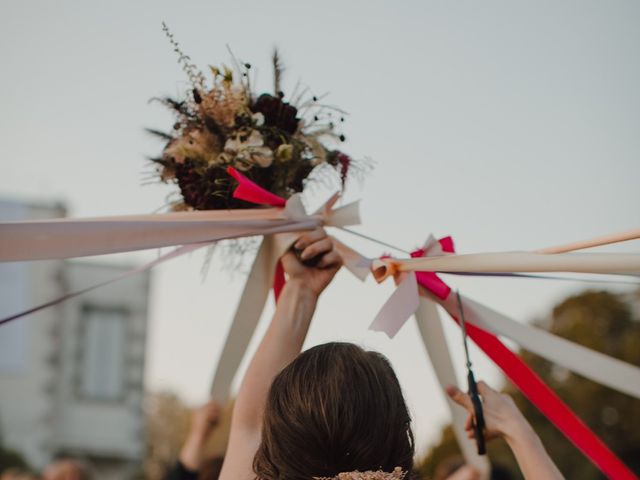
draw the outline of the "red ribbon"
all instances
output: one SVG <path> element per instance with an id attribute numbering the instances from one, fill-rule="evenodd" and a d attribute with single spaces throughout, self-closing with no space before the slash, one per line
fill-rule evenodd
<path id="1" fill-rule="evenodd" d="M 284 207 L 286 204 L 286 200 L 268 191 L 243 175 L 234 168 L 229 166 L 226 171 L 230 175 L 239 183 L 232 195 L 234 198 L 253 203 L 267 205 L 275 207 Z M 274 296 L 277 303 L 286 281 L 284 270 L 281 260 L 278 260 L 275 271 L 273 284 Z"/>
<path id="2" fill-rule="evenodd" d="M 436 273 L 432 272 L 416 272 L 415 274 L 419 284 L 426 288 L 439 298 L 445 300 L 451 292 L 451 288 L 446 283 L 440 279 Z M 443 252 L 448 253 L 455 253 L 452 237 L 448 236 L 440 239 L 438 241 Z M 426 249 L 418 249 L 410 254 L 412 258 L 422 257 L 426 254 Z"/>
<path id="3" fill-rule="evenodd" d="M 285 199 L 268 191 L 249 179 L 232 167 L 227 167 L 227 173 L 233 177 L 238 183 L 238 185 L 232 194 L 234 198 L 257 204 L 262 204 L 277 207 L 283 207 L 287 204 Z"/>
<path id="4" fill-rule="evenodd" d="M 502 370 L 515 385 L 576 447 L 610 479 L 619 480 L 638 480 L 638 478 L 589 428 L 543 381 L 519 356 L 506 347 L 498 337 L 475 325 L 467 324 L 466 328 L 469 336 Z M 431 272 L 417 272 L 416 276 L 419 284 L 443 300 L 446 299 L 451 290 L 437 275 Z M 445 237 L 439 241 L 443 251 L 454 253 L 452 237 Z M 424 250 L 418 250 L 410 255 L 414 257 L 424 256 Z M 452 315 L 454 321 L 459 322 L 458 318 Z"/>
<path id="5" fill-rule="evenodd" d="M 610 479 L 621 480 L 637 480 L 637 476 L 630 471 L 603 442 L 543 381 L 536 373 L 532 371 L 520 357 L 509 349 L 494 335 L 476 326 L 467 324 L 466 328 L 469 336 L 503 371 L 526 397 L 589 459 Z"/>

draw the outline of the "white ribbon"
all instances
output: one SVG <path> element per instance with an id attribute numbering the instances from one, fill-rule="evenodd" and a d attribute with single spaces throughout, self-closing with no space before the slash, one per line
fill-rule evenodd
<path id="1" fill-rule="evenodd" d="M 441 387 L 441 393 L 445 391 L 446 385 L 459 385 L 451 358 L 440 317 L 435 302 L 421 296 L 415 316 L 422 340 Z M 487 456 L 478 456 L 475 442 L 468 438 L 465 429 L 467 414 L 463 408 L 456 404 L 445 393 L 444 397 L 451 413 L 453 431 L 466 463 L 471 465 L 480 473 L 483 480 L 489 478 L 490 464 Z M 407 276 L 416 278 L 413 274 Z"/>
<path id="2" fill-rule="evenodd" d="M 368 328 L 373 331 L 384 332 L 389 338 L 393 338 L 410 317 L 415 313 L 419 306 L 418 286 L 415 274 L 408 274 L 400 282 L 391 296 L 383 306 Z"/>
<path id="3" fill-rule="evenodd" d="M 198 243 L 208 243 L 219 240 L 257 235 L 265 235 L 283 232 L 311 230 L 321 225 L 321 218 L 317 216 L 296 217 L 291 209 L 264 209 L 207 211 L 78 219 L 67 218 L 50 220 L 7 222 L 0 223 L 0 261 L 16 261 L 54 259 L 87 256 Z"/>
<path id="4" fill-rule="evenodd" d="M 232 382 L 236 372 L 243 358 L 247 347 L 256 328 L 268 297 L 274 277 L 277 256 L 273 253 L 275 246 L 272 236 L 263 237 L 261 245 L 253 264 L 245 285 L 221 354 L 219 358 L 211 389 L 211 397 L 218 402 L 225 402 L 228 398 Z"/>
<path id="5" fill-rule="evenodd" d="M 635 274 L 640 273 L 640 254 L 596 253 L 565 253 L 559 254 L 516 252 L 506 252 L 504 253 L 488 253 L 415 258 L 402 260 L 390 259 L 377 259 L 372 262 L 373 273 L 377 280 L 381 281 L 397 272 L 414 271 L 437 272 L 496 273 L 515 272 L 565 272 L 588 273 L 621 274 Z"/>
<path id="6" fill-rule="evenodd" d="M 540 329 L 520 323 L 488 307 L 461 295 L 465 314 L 465 320 L 469 323 L 477 326 L 497 335 L 504 336 L 514 341 L 523 348 L 544 358 L 596 382 L 640 399 L 640 368 L 631 364 L 590 349 Z M 443 301 L 431 295 L 429 296 L 436 301 L 452 315 L 458 316 L 458 307 L 455 299 L 451 297 Z"/>

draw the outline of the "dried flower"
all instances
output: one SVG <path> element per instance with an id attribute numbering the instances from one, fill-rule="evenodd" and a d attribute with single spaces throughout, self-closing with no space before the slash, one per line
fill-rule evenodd
<path id="1" fill-rule="evenodd" d="M 314 477 L 314 480 L 403 480 L 407 474 L 399 467 L 396 467 L 393 472 L 373 471 L 360 472 L 358 471 L 341 473 L 334 477 Z"/>
<path id="2" fill-rule="evenodd" d="M 310 97 L 310 90 L 297 85 L 289 96 L 281 91 L 283 67 L 278 54 L 274 53 L 274 93 L 257 95 L 251 89 L 251 65 L 231 55 L 231 66 L 210 66 L 211 78 L 207 80 L 182 51 L 170 32 L 164 27 L 167 36 L 179 56 L 179 62 L 192 82 L 183 100 L 159 99 L 176 114 L 172 133 L 150 131 L 167 142 L 161 158 L 151 158 L 156 164 L 160 180 L 178 183 L 185 208 L 204 209 L 231 208 L 247 208 L 252 205 L 232 197 L 235 183 L 224 170 L 230 165 L 246 172 L 249 177 L 265 189 L 285 198 L 302 190 L 316 167 L 327 166 L 338 174 L 324 177 L 334 183 L 339 178 L 344 188 L 345 178 L 353 173 L 352 163 L 349 157 L 327 147 L 326 142 L 337 142 L 343 138 L 330 126 L 333 112 L 343 115 L 341 110 L 321 102 L 325 95 Z M 323 175 L 310 177 L 315 180 Z"/>
<path id="3" fill-rule="evenodd" d="M 234 155 L 237 163 L 237 167 L 243 170 L 247 170 L 256 164 L 264 168 L 271 165 L 273 158 L 273 152 L 269 148 L 264 146 L 264 139 L 258 130 L 241 130 L 236 132 L 233 136 L 228 138 L 224 147 L 224 152 L 230 155 Z"/>
<path id="4" fill-rule="evenodd" d="M 293 146 L 290 144 L 281 144 L 276 150 L 276 158 L 281 161 L 288 161 L 292 159 L 293 155 Z"/>
<path id="5" fill-rule="evenodd" d="M 280 98 L 267 94 L 262 94 L 257 100 L 252 107 L 252 111 L 264 114 L 265 124 L 271 126 L 281 129 L 290 134 L 297 132 L 299 119 L 297 117 L 298 110 L 294 107 Z"/>
<path id="6" fill-rule="evenodd" d="M 319 165 L 323 163 L 327 160 L 327 149 L 313 136 L 309 136 L 311 137 L 305 138 L 305 141 L 310 148 L 312 155 L 311 163 L 315 166 Z"/>
<path id="7" fill-rule="evenodd" d="M 164 157 L 171 159 L 176 163 L 181 164 L 188 158 L 200 160 L 207 164 L 216 164 L 221 150 L 220 140 L 214 135 L 206 130 L 194 130 L 188 132 L 182 136 L 169 142 L 168 146 L 164 149 Z"/>
<path id="8" fill-rule="evenodd" d="M 265 121 L 264 116 L 261 112 L 256 112 L 251 115 L 254 125 L 259 127 L 264 125 Z"/>
<path id="9" fill-rule="evenodd" d="M 201 94 L 202 98 L 198 106 L 200 114 L 204 117 L 210 117 L 219 125 L 226 128 L 232 128 L 235 124 L 236 117 L 240 114 L 248 111 L 248 96 L 246 91 L 240 86 L 234 85 L 224 80 L 221 82 L 217 82 L 211 90 L 205 94 Z"/>

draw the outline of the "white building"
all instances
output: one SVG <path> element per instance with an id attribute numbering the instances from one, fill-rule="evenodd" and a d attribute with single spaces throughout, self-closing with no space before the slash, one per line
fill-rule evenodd
<path id="1" fill-rule="evenodd" d="M 0 327 L 0 442 L 3 447 L 18 451 L 34 468 L 40 469 L 57 456 L 69 456 L 86 460 L 93 465 L 99 479 L 125 479 L 140 471 L 145 447 L 142 405 L 149 281 L 149 273 L 135 275 L 20 319 Z M 116 276 L 129 268 L 77 261 L 39 261 L 33 262 L 0 263 L 0 319 L 62 295 Z M 36 206 L 0 201 L 0 221 L 60 217 L 66 214 L 62 206 Z"/>

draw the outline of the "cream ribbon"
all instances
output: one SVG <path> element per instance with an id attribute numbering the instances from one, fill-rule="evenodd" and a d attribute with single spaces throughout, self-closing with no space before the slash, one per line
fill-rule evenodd
<path id="1" fill-rule="evenodd" d="M 468 323 L 475 325 L 497 335 L 509 338 L 525 349 L 538 355 L 558 365 L 568 369 L 598 383 L 640 399 L 640 368 L 618 359 L 606 355 L 575 343 L 541 329 L 520 323 L 484 305 L 461 295 L 465 311 L 465 318 Z M 452 315 L 458 316 L 458 308 L 455 299 L 450 297 L 443 301 L 428 293 L 430 298 L 437 302 L 448 312 Z"/>
<path id="2" fill-rule="evenodd" d="M 420 297 L 418 307 L 414 314 L 422 340 L 441 387 L 441 392 L 444 392 L 447 385 L 458 385 L 458 381 L 453 364 L 436 304 L 428 298 Z M 466 463 L 474 467 L 480 474 L 482 480 L 488 479 L 490 472 L 490 463 L 487 456 L 478 456 L 475 442 L 467 437 L 465 426 L 467 414 L 463 408 L 456 404 L 445 393 L 444 397 L 451 413 L 453 431 Z"/>
<path id="3" fill-rule="evenodd" d="M 372 271 L 375 278 L 379 282 L 399 272 L 417 271 L 436 272 L 500 273 L 509 272 L 566 272 L 616 274 L 640 274 L 640 254 L 596 253 L 564 253 L 558 254 L 518 252 L 506 252 L 504 253 L 487 253 L 414 258 L 401 260 L 393 259 L 379 259 L 373 260 Z"/>
<path id="4" fill-rule="evenodd" d="M 0 223 L 0 261 L 18 261 L 68 258 L 207 242 L 247 236 L 273 234 L 283 232 L 312 230 L 320 225 L 322 220 L 320 215 L 302 217 L 296 214 L 294 205 L 301 201 L 295 194 L 285 209 L 278 208 L 239 210 L 222 210 L 78 219 L 66 218 L 49 220 L 6 222 Z"/>
<path id="5" fill-rule="evenodd" d="M 276 257 L 274 241 L 273 236 L 265 236 L 258 251 L 245 285 L 222 351 L 220 355 L 211 388 L 211 395 L 214 400 L 222 403 L 228 400 L 231 385 L 237 370 L 244 356 L 247 347 L 256 328 L 267 300 L 274 276 L 276 262 L 272 260 Z"/>

